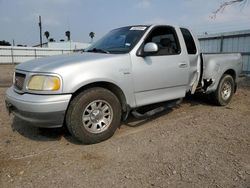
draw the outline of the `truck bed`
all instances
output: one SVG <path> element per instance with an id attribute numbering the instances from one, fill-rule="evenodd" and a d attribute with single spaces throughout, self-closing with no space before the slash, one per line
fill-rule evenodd
<path id="1" fill-rule="evenodd" d="M 233 73 L 236 84 L 238 81 L 237 77 L 241 74 L 242 66 L 242 57 L 240 53 L 202 53 L 201 55 L 202 59 L 201 74 L 202 72 L 201 79 L 202 85 L 206 88 L 206 92 L 210 92 L 215 91 L 217 87 L 219 82 L 222 75 L 226 73 L 226 71 L 231 71 L 231 73 Z"/>

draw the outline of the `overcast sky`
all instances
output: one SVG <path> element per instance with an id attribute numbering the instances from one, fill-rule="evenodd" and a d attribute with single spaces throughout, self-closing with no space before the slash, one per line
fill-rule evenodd
<path id="1" fill-rule="evenodd" d="M 222 0 L 175 0 L 170 1 L 164 0 L 0 0 L 0 40 L 6 40 L 10 42 L 14 39 L 17 44 L 21 44 L 34 45 L 39 43 L 39 37 L 38 16 L 42 15 L 43 31 L 49 30 L 51 36 L 57 41 L 61 39 L 65 39 L 65 31 L 70 30 L 73 41 L 86 42 L 90 42 L 89 32 L 93 30 L 96 34 L 96 40 L 102 36 L 111 29 L 126 25 L 137 24 L 165 23 L 188 26 L 198 33 L 208 32 L 209 33 L 246 29 L 250 29 L 250 5 L 244 7 L 240 6 L 236 6 L 228 7 L 223 13 L 218 14 L 216 19 L 210 19 L 211 13 L 221 4 Z M 44 43 L 47 38 L 43 37 Z"/>

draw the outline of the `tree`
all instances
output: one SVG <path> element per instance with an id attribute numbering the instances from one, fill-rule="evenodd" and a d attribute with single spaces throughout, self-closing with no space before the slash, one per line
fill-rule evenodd
<path id="1" fill-rule="evenodd" d="M 71 38 L 71 34 L 70 31 L 66 31 L 65 34 L 68 40 L 69 42 Z"/>
<path id="2" fill-rule="evenodd" d="M 93 41 L 94 36 L 95 38 L 95 33 L 94 32 L 90 32 L 89 35 L 89 36 L 91 39 L 91 44 Z"/>
<path id="3" fill-rule="evenodd" d="M 49 42 L 57 42 L 53 39 L 55 38 L 51 38 L 50 37 Z"/>
<path id="4" fill-rule="evenodd" d="M 18 44 L 17 46 L 20 47 L 27 47 L 27 45 Z"/>
<path id="5" fill-rule="evenodd" d="M 11 46 L 11 44 L 7 41 L 4 40 L 0 41 L 0 46 Z"/>
<path id="6" fill-rule="evenodd" d="M 49 39 L 50 33 L 47 31 L 45 31 L 44 34 L 46 37 L 48 41 Z"/>
<path id="7" fill-rule="evenodd" d="M 248 2 L 250 0 L 228 0 L 226 1 L 225 1 L 222 3 L 221 4 L 212 14 L 211 18 L 214 19 L 216 18 L 217 14 L 224 11 L 226 7 L 236 4 L 241 4 L 239 5 L 245 6 Z"/>

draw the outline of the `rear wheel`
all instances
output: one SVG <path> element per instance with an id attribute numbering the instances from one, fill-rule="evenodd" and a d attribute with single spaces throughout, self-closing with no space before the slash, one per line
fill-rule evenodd
<path id="1" fill-rule="evenodd" d="M 226 74 L 224 75 L 223 75 L 217 88 L 215 92 L 213 93 L 212 94 L 212 98 L 215 103 L 220 106 L 224 106 L 228 104 L 230 101 L 234 93 L 235 84 L 234 80 L 231 75 Z"/>
<path id="2" fill-rule="evenodd" d="M 92 144 L 100 142 L 105 140 L 111 137 L 114 133 L 117 128 L 120 124 L 121 114 L 121 106 L 119 101 L 117 97 L 110 91 L 104 88 L 96 87 L 97 88 L 92 88 L 82 92 L 73 99 L 70 104 L 66 117 L 66 123 L 70 133 L 80 141 L 85 144 Z"/>

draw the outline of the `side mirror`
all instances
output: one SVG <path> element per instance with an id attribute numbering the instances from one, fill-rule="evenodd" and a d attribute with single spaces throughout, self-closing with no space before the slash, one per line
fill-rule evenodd
<path id="1" fill-rule="evenodd" d="M 158 52 L 158 45 L 157 44 L 153 42 L 150 42 L 145 44 L 143 49 L 144 53 L 149 54 L 155 53 Z"/>

